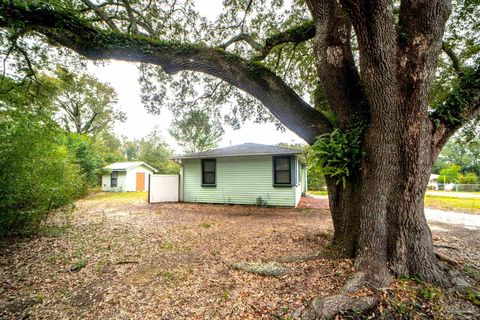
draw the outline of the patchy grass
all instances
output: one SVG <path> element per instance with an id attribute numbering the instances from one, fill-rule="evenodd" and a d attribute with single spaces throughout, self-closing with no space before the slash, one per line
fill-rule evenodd
<path id="1" fill-rule="evenodd" d="M 478 302 L 478 294 L 471 290 L 464 294 L 448 290 L 423 282 L 417 277 L 409 278 L 395 280 L 389 288 L 384 289 L 366 288 L 356 294 L 357 297 L 362 296 L 376 296 L 379 302 L 375 309 L 366 314 L 359 314 L 355 312 L 349 312 L 338 316 L 334 319 L 362 320 L 379 319 L 385 320 L 400 319 L 476 319 L 480 309 L 476 306 Z"/>
<path id="2" fill-rule="evenodd" d="M 306 193 L 314 195 L 319 195 L 323 196 L 328 195 L 328 192 L 327 191 L 315 190 L 308 190 L 308 192 Z"/>
<path id="3" fill-rule="evenodd" d="M 147 202 L 147 198 L 148 194 L 147 192 L 97 192 L 93 193 L 86 198 L 87 200 L 92 201 L 108 202 L 113 201 L 129 202 L 136 201 L 142 201 Z"/>
<path id="4" fill-rule="evenodd" d="M 454 211 L 460 211 L 477 214 L 480 214 L 480 198 L 469 198 L 449 197 L 441 195 L 425 195 L 425 207 L 447 210 Z"/>
<path id="5" fill-rule="evenodd" d="M 389 289 L 381 293 L 381 301 L 376 311 L 372 316 L 376 313 L 379 319 L 445 319 L 441 309 L 445 299 L 445 292 L 439 288 L 422 282 L 417 279 L 405 279 L 396 281 Z"/>

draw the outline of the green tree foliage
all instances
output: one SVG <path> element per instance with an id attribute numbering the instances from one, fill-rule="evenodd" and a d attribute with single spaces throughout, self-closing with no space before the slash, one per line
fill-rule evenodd
<path id="1" fill-rule="evenodd" d="M 169 158 L 173 155 L 172 151 L 169 147 L 164 141 L 160 133 L 156 130 L 155 130 L 138 142 L 139 148 L 138 157 L 131 160 L 137 160 L 145 162 L 151 165 L 157 169 L 158 173 L 169 174 L 177 174 L 179 171 L 179 166 Z"/>
<path id="2" fill-rule="evenodd" d="M 124 137 L 123 140 L 123 152 L 127 160 L 130 161 L 134 160 L 138 158 L 139 148 L 140 141 L 138 140 L 128 140 L 128 139 Z"/>
<path id="3" fill-rule="evenodd" d="M 104 131 L 97 135 L 93 141 L 94 148 L 99 155 L 101 163 L 99 167 L 103 167 L 111 163 L 115 162 L 124 161 L 125 159 L 122 149 L 122 141 L 111 132 L 109 131 Z"/>
<path id="4" fill-rule="evenodd" d="M 78 75 L 68 71 L 63 68 L 58 68 L 56 72 L 60 94 L 55 98 L 55 103 L 59 111 L 57 115 L 59 121 L 66 132 L 81 134 L 86 134 L 94 136 L 105 130 L 109 130 L 113 124 L 118 121 L 123 122 L 126 118 L 125 113 L 120 110 L 117 105 L 117 95 L 114 89 L 108 85 L 87 74 L 82 74 Z"/>
<path id="5" fill-rule="evenodd" d="M 440 171 L 440 175 L 437 180 L 441 183 L 459 183 L 461 175 L 460 171 L 461 167 L 456 164 L 452 164 L 447 167 L 441 170 Z"/>
<path id="6" fill-rule="evenodd" d="M 73 156 L 73 163 L 79 166 L 80 172 L 82 178 L 88 186 L 94 186 L 97 184 L 100 165 L 101 161 L 100 156 L 95 149 L 92 140 L 88 137 L 84 135 L 70 133 L 65 136 L 63 143 Z"/>
<path id="7" fill-rule="evenodd" d="M 63 206 L 85 192 L 87 183 L 82 172 L 80 162 L 65 143 L 65 136 L 62 130 L 52 119 L 54 110 L 51 104 L 55 93 L 55 87 L 48 78 L 43 78 L 41 83 L 20 83 L 5 77 L 1 79 L 0 108 L 0 182 L 0 235 L 29 233 L 35 230 L 51 209 Z"/>
<path id="8" fill-rule="evenodd" d="M 215 122 L 207 112 L 198 110 L 191 110 L 182 114 L 181 119 L 175 119 L 172 123 L 169 132 L 177 141 L 186 153 L 190 153 L 202 151 L 213 148 L 215 148 L 223 135 L 224 131 L 218 122 Z"/>
<path id="9" fill-rule="evenodd" d="M 459 165 L 462 173 L 473 172 L 480 176 L 480 139 L 464 139 L 465 135 L 461 133 L 456 137 L 452 138 L 444 147 L 437 160 L 433 169 L 433 173 L 439 173 L 441 169 L 448 167 L 452 163 Z"/>
<path id="10" fill-rule="evenodd" d="M 459 183 L 464 184 L 477 184 L 478 182 L 478 176 L 473 172 L 466 172 L 465 174 L 460 176 L 459 181 Z"/>
<path id="11" fill-rule="evenodd" d="M 309 157 L 309 164 L 312 172 L 321 172 L 324 176 L 329 176 L 336 180 L 337 184 L 342 183 L 345 187 L 346 179 L 358 169 L 361 149 L 361 139 L 362 127 L 357 128 L 344 131 L 343 133 L 340 129 L 334 129 L 332 133 L 320 136 L 310 148 Z"/>

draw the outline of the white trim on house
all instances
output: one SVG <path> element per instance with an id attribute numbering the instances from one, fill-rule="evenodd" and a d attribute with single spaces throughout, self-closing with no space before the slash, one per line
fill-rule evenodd
<path id="1" fill-rule="evenodd" d="M 158 170 L 152 166 L 144 162 L 138 161 L 134 162 L 119 162 L 113 163 L 104 167 L 103 166 L 103 170 L 112 171 L 128 171 L 140 166 L 144 166 L 154 172 L 157 172 Z"/>

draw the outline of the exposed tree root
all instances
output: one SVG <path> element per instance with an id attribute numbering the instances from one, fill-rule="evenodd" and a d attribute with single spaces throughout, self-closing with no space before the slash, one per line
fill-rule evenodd
<path id="1" fill-rule="evenodd" d="M 459 264 L 456 260 L 445 254 L 438 251 L 435 251 L 435 254 L 438 259 L 443 262 L 445 262 L 453 266 L 458 266 Z"/>
<path id="2" fill-rule="evenodd" d="M 352 297 L 364 289 L 368 292 L 380 292 L 386 290 L 394 278 L 390 273 L 386 276 L 380 272 L 377 276 L 372 276 L 373 271 L 365 272 L 358 271 L 351 275 L 338 294 L 320 298 L 320 297 L 315 298 L 305 307 L 295 310 L 292 314 L 292 318 L 302 320 L 325 319 L 333 318 L 338 314 L 354 312 L 356 313 L 365 314 L 375 309 L 379 302 L 378 298 L 373 296 L 363 296 L 359 298 Z M 479 292 L 474 287 L 467 282 L 452 270 L 448 271 L 440 262 L 439 269 L 441 272 L 445 271 L 445 280 L 437 284 L 445 287 L 445 283 L 449 284 L 446 288 L 452 291 L 464 294 L 467 292 Z"/>
<path id="3" fill-rule="evenodd" d="M 334 295 L 323 298 L 316 298 L 305 308 L 296 310 L 291 316 L 295 319 L 307 320 L 324 319 L 329 319 L 342 312 L 354 311 L 360 313 L 365 313 L 375 308 L 378 302 L 377 298 L 371 297 L 364 297 L 357 299 L 352 298 L 346 295 L 338 294 L 339 295 Z"/>

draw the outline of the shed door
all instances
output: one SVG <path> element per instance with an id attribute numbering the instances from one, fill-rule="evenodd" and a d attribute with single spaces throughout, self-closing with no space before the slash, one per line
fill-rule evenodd
<path id="1" fill-rule="evenodd" d="M 136 191 L 144 191 L 145 187 L 145 173 L 136 173 Z"/>
<path id="2" fill-rule="evenodd" d="M 168 202 L 177 202 L 179 199 L 179 175 L 149 175 L 149 203 Z"/>

